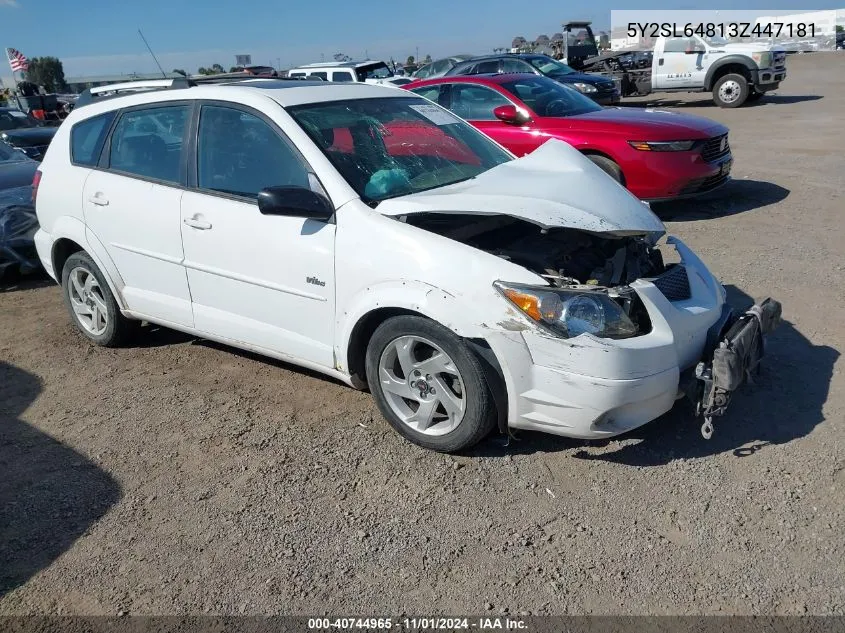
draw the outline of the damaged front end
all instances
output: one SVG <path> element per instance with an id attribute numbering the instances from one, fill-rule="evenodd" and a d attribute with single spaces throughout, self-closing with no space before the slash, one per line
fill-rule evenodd
<path id="1" fill-rule="evenodd" d="M 675 264 L 665 265 L 660 249 L 655 247 L 656 234 L 625 236 L 595 234 L 571 228 L 544 228 L 530 222 L 507 216 L 486 216 L 447 214 L 418 214 L 404 218 L 407 223 L 463 243 L 516 264 L 542 277 L 549 287 L 497 284 L 497 289 L 541 327 L 558 336 L 571 337 L 585 332 L 605 338 L 625 338 L 649 333 L 651 327 L 648 312 L 636 292 L 629 284 L 639 279 L 652 278 L 670 288 Z"/>
<path id="2" fill-rule="evenodd" d="M 753 306 L 741 315 L 735 315 L 731 310 L 726 311 L 727 318 L 720 321 L 720 335 L 714 345 L 705 349 L 704 359 L 697 364 L 692 374 L 694 381 L 688 373 L 685 392 L 693 402 L 696 415 L 704 418 L 700 433 L 706 439 L 710 439 L 714 433 L 713 418 L 724 415 L 730 402 L 732 394 L 746 382 L 753 382 L 753 375 L 758 371 L 765 349 L 765 336 L 780 324 L 782 316 L 782 306 L 778 301 L 769 298 Z"/>

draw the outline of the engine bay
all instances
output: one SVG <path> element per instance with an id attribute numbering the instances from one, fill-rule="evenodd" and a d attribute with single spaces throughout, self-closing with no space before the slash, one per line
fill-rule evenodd
<path id="1" fill-rule="evenodd" d="M 620 288 L 639 278 L 659 276 L 666 270 L 660 250 L 652 246 L 644 236 L 619 237 L 600 235 L 569 228 L 555 228 L 545 229 L 521 219 L 500 215 L 415 214 L 404 219 L 407 223 L 465 244 L 515 263 L 547 279 L 550 284 L 557 287 L 575 287 L 588 284 L 592 287 Z"/>

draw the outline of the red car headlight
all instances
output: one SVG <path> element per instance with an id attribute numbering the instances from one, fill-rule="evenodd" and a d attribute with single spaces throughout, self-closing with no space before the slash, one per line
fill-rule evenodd
<path id="1" fill-rule="evenodd" d="M 659 151 L 663 152 L 670 151 L 687 151 L 692 149 L 697 142 L 693 140 L 684 140 L 682 141 L 661 141 L 657 142 L 641 141 L 628 141 L 629 145 L 637 150 L 644 151 Z"/>

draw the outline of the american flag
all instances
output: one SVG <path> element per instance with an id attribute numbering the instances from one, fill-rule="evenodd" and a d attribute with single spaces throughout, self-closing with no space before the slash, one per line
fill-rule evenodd
<path id="1" fill-rule="evenodd" d="M 9 64 L 11 68 L 12 72 L 26 71 L 28 68 L 28 60 L 21 52 L 13 48 L 6 48 L 6 53 Z"/>

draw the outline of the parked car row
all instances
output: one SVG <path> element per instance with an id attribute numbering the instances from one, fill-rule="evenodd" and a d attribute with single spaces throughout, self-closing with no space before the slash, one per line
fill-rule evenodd
<path id="1" fill-rule="evenodd" d="M 542 75 L 498 73 L 485 75 L 451 76 L 413 83 L 405 88 L 446 108 L 495 140 L 517 156 L 523 156 L 535 150 L 552 138 L 563 140 L 579 150 L 614 179 L 641 199 L 655 201 L 701 194 L 718 188 L 728 180 L 732 165 L 727 127 L 705 118 L 675 112 L 618 108 L 603 108 L 576 90 Z"/>
<path id="2" fill-rule="evenodd" d="M 87 93 L 59 130 L 32 182 L 40 229 L 34 239 L 42 266 L 59 284 L 72 322 L 90 342 L 107 346 L 122 344 L 144 320 L 278 358 L 330 375 L 355 388 L 369 388 L 386 420 L 406 439 L 433 450 L 458 452 L 495 430 L 531 429 L 578 438 L 605 438 L 633 429 L 668 411 L 681 393 L 687 393 L 705 416 L 704 435 L 762 353 L 762 336 L 779 322 L 780 306 L 770 300 L 739 316 L 727 307 L 725 290 L 696 255 L 677 238 L 659 241 L 666 228 L 648 207 L 571 144 L 556 139 L 569 125 L 604 135 L 609 150 L 619 145 L 644 162 L 660 155 L 686 163 L 706 163 L 704 149 L 727 130 L 698 118 L 666 116 L 662 125 L 601 108 L 575 90 L 535 74 L 450 76 L 414 88 L 423 94 L 356 81 L 342 83 L 254 79 L 207 85 L 178 82 Z M 492 132 L 509 145 L 531 132 L 547 141 L 514 153 L 480 132 L 487 123 L 461 108 L 478 106 L 514 137 Z M 502 101 L 499 105 L 461 93 L 480 89 Z M 679 263 L 664 263 L 665 250 Z"/>
<path id="3" fill-rule="evenodd" d="M 34 160 L 41 160 L 48 146 L 56 131 L 56 127 L 45 123 L 20 110 L 9 107 L 0 107 L 0 142 L 11 148 L 19 150 Z"/>

